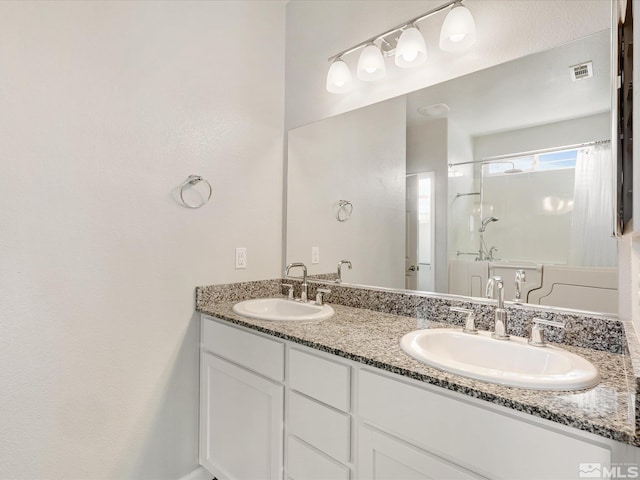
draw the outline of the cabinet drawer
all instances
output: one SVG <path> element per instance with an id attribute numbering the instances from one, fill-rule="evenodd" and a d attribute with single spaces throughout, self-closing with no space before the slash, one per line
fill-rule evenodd
<path id="1" fill-rule="evenodd" d="M 379 427 L 389 433 L 457 465 L 490 478 L 519 478 L 542 479 L 575 478 L 577 474 L 577 466 L 588 458 L 590 463 L 610 463 L 612 452 L 601 444 L 581 440 L 535 424 L 473 404 L 446 393 L 439 393 L 362 369 L 359 373 L 358 392 L 358 406 L 360 415 L 366 422 Z M 522 452 L 535 452 L 535 458 L 543 461 L 522 462 Z M 507 452 L 518 452 L 521 454 L 504 454 Z"/>
<path id="2" fill-rule="evenodd" d="M 351 371 L 350 366 L 329 360 L 295 349 L 291 349 L 289 357 L 289 387 L 345 412 L 350 411 L 350 393 Z"/>
<path id="3" fill-rule="evenodd" d="M 335 410 L 294 392 L 291 392 L 288 397 L 288 420 L 289 432 L 293 434 L 336 459 L 347 463 L 350 458 L 350 446 L 351 430 L 350 415 Z"/>
<path id="4" fill-rule="evenodd" d="M 287 458 L 287 478 L 291 480 L 349 480 L 350 476 L 350 472 L 349 468 L 334 461 L 318 452 L 306 445 L 295 437 L 289 435 L 288 439 Z"/>
<path id="5" fill-rule="evenodd" d="M 220 322 L 203 315 L 202 342 L 204 349 L 274 380 L 283 381 L 284 377 L 284 344 Z"/>

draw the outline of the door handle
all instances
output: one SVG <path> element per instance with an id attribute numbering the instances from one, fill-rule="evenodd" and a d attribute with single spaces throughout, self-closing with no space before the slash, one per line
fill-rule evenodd
<path id="1" fill-rule="evenodd" d="M 412 272 L 420 270 L 419 269 L 419 267 L 415 265 L 411 265 L 408 269 L 408 271 L 412 271 Z"/>

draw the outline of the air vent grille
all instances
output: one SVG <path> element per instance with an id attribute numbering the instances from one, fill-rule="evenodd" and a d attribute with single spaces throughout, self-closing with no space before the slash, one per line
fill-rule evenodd
<path id="1" fill-rule="evenodd" d="M 593 75 L 593 66 L 591 61 L 572 66 L 570 68 L 571 79 L 574 81 L 592 77 Z"/>

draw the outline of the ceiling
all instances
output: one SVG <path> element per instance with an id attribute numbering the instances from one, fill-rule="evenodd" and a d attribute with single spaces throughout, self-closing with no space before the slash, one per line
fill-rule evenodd
<path id="1" fill-rule="evenodd" d="M 607 30 L 561 46 L 483 70 L 414 92 L 407 96 L 407 126 L 414 126 L 424 124 L 434 119 L 418 113 L 418 108 L 443 103 L 449 107 L 448 118 L 472 137 L 544 124 L 610 111 L 610 31 Z M 570 67 L 588 61 L 593 61 L 593 77 L 575 81 L 571 80 Z"/>

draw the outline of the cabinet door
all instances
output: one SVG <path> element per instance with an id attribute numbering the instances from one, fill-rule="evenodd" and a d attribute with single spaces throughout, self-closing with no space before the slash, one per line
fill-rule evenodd
<path id="1" fill-rule="evenodd" d="M 439 457 L 366 426 L 360 426 L 359 435 L 358 459 L 359 471 L 358 475 L 361 480 L 416 480 L 475 479 L 484 478 L 446 461 Z"/>
<path id="2" fill-rule="evenodd" d="M 204 353 L 201 356 L 201 400 L 200 463 L 221 480 L 270 479 L 281 479 L 283 468 L 283 386 L 212 355 Z"/>

